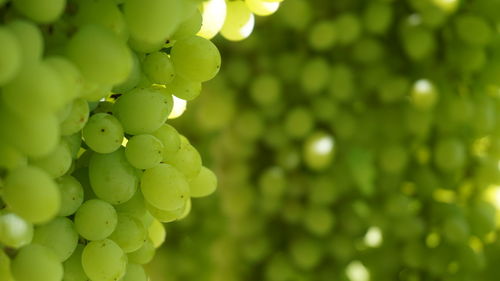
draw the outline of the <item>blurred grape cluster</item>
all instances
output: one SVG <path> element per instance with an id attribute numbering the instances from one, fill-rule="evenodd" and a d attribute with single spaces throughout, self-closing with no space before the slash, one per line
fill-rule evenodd
<path id="1" fill-rule="evenodd" d="M 169 236 L 167 245 L 150 267 L 158 280 L 223 280 L 316 281 L 339 280 L 363 281 L 498 280 L 500 256 L 499 224 L 500 96 L 500 0 L 459 1 L 431 0 L 318 1 L 290 0 L 283 3 L 277 13 L 257 27 L 252 36 L 240 43 L 217 42 L 225 56 L 225 64 L 217 78 L 206 85 L 204 94 L 188 108 L 184 116 L 175 122 L 198 147 L 219 178 L 219 192 L 215 197 L 196 204 L 190 217 L 171 226 L 175 233 Z"/>

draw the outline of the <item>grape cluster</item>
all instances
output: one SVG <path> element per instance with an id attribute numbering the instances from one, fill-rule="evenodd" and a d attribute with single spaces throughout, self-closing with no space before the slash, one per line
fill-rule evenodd
<path id="1" fill-rule="evenodd" d="M 275 16 L 241 45 L 219 45 L 226 56 L 225 70 L 204 88 L 220 94 L 201 96 L 185 119 L 176 121 L 193 138 L 204 136 L 206 153 L 211 155 L 220 185 L 218 196 L 195 207 L 194 214 L 175 227 L 191 237 L 171 237 L 177 246 L 166 249 L 163 259 L 169 262 L 169 280 L 266 280 L 270 281 L 379 280 L 423 281 L 440 280 L 454 281 L 497 280 L 500 275 L 498 264 L 500 260 L 499 217 L 500 67 L 499 1 L 380 0 L 370 1 L 353 0 L 321 1 L 292 0 L 284 3 Z"/>
<path id="2" fill-rule="evenodd" d="M 239 32 L 241 3 L 256 13 L 269 14 L 276 10 L 279 4 L 259 1 L 231 2 L 220 1 L 178 0 L 7 0 L 0 2 L 0 280 L 5 281 L 144 281 L 148 279 L 142 266 L 150 261 L 165 238 L 164 223 L 182 219 L 191 211 L 191 198 L 208 196 L 216 189 L 217 179 L 213 172 L 204 166 L 196 148 L 166 120 L 182 115 L 186 102 L 196 98 L 201 93 L 202 83 L 213 78 L 222 66 L 218 48 L 209 40 L 220 31 L 230 37 Z M 214 27 L 211 22 L 223 23 Z"/>

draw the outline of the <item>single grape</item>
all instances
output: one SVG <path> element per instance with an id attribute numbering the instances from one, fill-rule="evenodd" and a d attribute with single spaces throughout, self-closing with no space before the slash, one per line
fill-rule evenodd
<path id="1" fill-rule="evenodd" d="M 233 1 L 227 3 L 227 13 L 225 21 L 220 31 L 221 35 L 227 39 L 233 41 L 239 41 L 244 39 L 248 37 L 252 32 L 254 27 L 255 21 L 254 15 L 247 5 L 245 1 Z"/>
<path id="2" fill-rule="evenodd" d="M 32 22 L 20 19 L 16 19 L 8 23 L 7 26 L 18 39 L 20 48 L 22 64 L 24 65 L 28 65 L 32 63 L 41 59 L 44 47 L 42 34 L 38 26 L 33 23 Z"/>
<path id="3" fill-rule="evenodd" d="M 184 79 L 180 76 L 176 76 L 170 83 L 166 85 L 166 91 L 170 94 L 187 101 L 191 101 L 200 95 L 202 87 L 201 82 L 197 82 Z"/>
<path id="4" fill-rule="evenodd" d="M 5 184 L 3 190 L 3 199 L 15 213 L 32 223 L 43 223 L 49 221 L 58 213 L 60 206 L 60 194 L 56 184 L 47 173 L 39 168 L 31 166 L 24 166 L 12 171 L 5 179 Z"/>
<path id="5" fill-rule="evenodd" d="M 166 235 L 166 231 L 164 225 L 159 221 L 155 219 L 154 219 L 148 229 L 148 236 L 149 238 L 152 242 L 155 248 L 157 248 L 161 246 L 165 240 Z"/>
<path id="6" fill-rule="evenodd" d="M 126 133 L 133 134 L 138 134 L 151 133 L 159 129 L 165 122 L 172 109 L 173 105 L 172 97 L 168 97 L 164 95 L 157 90 L 151 88 L 147 89 L 142 89 L 138 88 L 123 95 L 117 100 L 113 109 L 113 112 L 121 123 Z"/>
<path id="7" fill-rule="evenodd" d="M 94 151 L 100 153 L 111 153 L 115 151 L 121 146 L 124 135 L 124 132 L 121 124 L 117 118 L 112 115 L 105 113 L 98 113 L 91 116 L 83 128 L 82 133 L 83 138 L 88 146 Z"/>
<path id="8" fill-rule="evenodd" d="M 5 245 L 9 247 L 18 248 L 25 246 L 31 243 L 33 238 L 33 225 L 17 215 L 13 213 L 5 213 L 0 216 L 0 242 Z"/>
<path id="9" fill-rule="evenodd" d="M 175 75 L 175 71 L 171 60 L 168 54 L 160 51 L 148 54 L 142 63 L 142 67 L 144 72 L 152 83 L 161 84 L 168 84 L 174 79 Z"/>
<path id="10" fill-rule="evenodd" d="M 78 180 L 73 177 L 69 175 L 66 175 L 56 180 L 58 184 L 61 197 L 61 204 L 58 216 L 69 216 L 75 213 L 80 206 L 83 202 L 84 198 L 84 194 L 82 186 Z"/>
<path id="11" fill-rule="evenodd" d="M 12 261 L 11 266 L 12 274 L 16 281 L 31 281 L 35 280 L 54 281 L 62 280 L 63 274 L 63 267 L 56 254 L 50 249 L 44 246 L 37 244 L 32 244 L 21 248 L 17 255 Z"/>
<path id="12" fill-rule="evenodd" d="M 129 163 L 133 166 L 138 169 L 147 169 L 152 168 L 159 164 L 162 160 L 163 156 L 163 143 L 157 138 L 152 135 L 142 134 L 144 135 L 137 135 L 130 138 L 125 149 L 125 155 Z"/>
<path id="13" fill-rule="evenodd" d="M 114 85 L 125 81 L 132 69 L 133 60 L 130 51 L 124 43 L 111 31 L 101 26 L 89 24 L 81 27 L 72 37 L 69 41 L 66 48 L 68 57 L 80 70 L 84 78 L 91 82 L 98 83 L 104 85 Z"/>
<path id="14" fill-rule="evenodd" d="M 189 180 L 190 194 L 192 198 L 208 196 L 214 192 L 217 186 L 217 178 L 212 171 L 205 167 L 201 167 L 199 174 L 194 178 Z"/>
<path id="15" fill-rule="evenodd" d="M 128 263 L 127 266 L 126 274 L 124 276 L 121 280 L 122 281 L 147 281 L 148 279 L 143 267 L 140 265 L 133 263 Z"/>
<path id="16" fill-rule="evenodd" d="M 72 254 L 78 243 L 78 234 L 71 220 L 64 217 L 58 217 L 48 223 L 36 227 L 34 232 L 33 243 L 39 244 L 51 249 L 57 256 L 60 262 L 67 260 Z"/>
<path id="17" fill-rule="evenodd" d="M 61 134 L 65 136 L 74 134 L 80 131 L 84 127 L 88 120 L 89 116 L 89 107 L 87 101 L 83 99 L 75 99 L 72 103 L 71 111 L 65 119 L 61 122 L 60 126 L 61 130 Z"/>
<path id="18" fill-rule="evenodd" d="M 86 245 L 82 253 L 82 265 L 85 273 L 91 280 L 98 281 L 103 281 L 120 280 L 125 275 L 127 262 L 127 256 L 117 244 L 111 240 L 105 239 L 106 240 L 92 241 Z"/>
<path id="19" fill-rule="evenodd" d="M 153 168 L 146 170 L 143 174 L 141 180 L 141 189 L 146 200 L 149 203 L 155 207 L 162 210 L 174 210 L 182 207 L 189 198 L 189 185 L 184 175 L 171 165 L 165 164 L 161 164 Z"/>
<path id="20" fill-rule="evenodd" d="M 117 243 L 124 252 L 127 253 L 133 252 L 139 249 L 143 244 L 145 240 L 147 235 L 147 231 L 139 220 L 133 217 L 126 214 L 118 213 L 118 221 L 115 229 L 109 237 L 112 240 Z"/>
<path id="21" fill-rule="evenodd" d="M 147 239 L 144 243 L 142 247 L 136 251 L 133 252 L 128 254 L 128 259 L 130 263 L 142 264 L 146 264 L 150 262 L 153 258 L 156 250 L 151 240 Z"/>
<path id="22" fill-rule="evenodd" d="M 137 170 L 136 170 L 127 162 L 125 155 L 124 148 L 120 148 L 112 153 L 104 154 L 95 153 L 91 155 L 89 166 L 89 178 L 92 189 L 99 198 L 113 204 L 119 204 L 128 201 L 135 194 L 139 182 Z"/>
<path id="23" fill-rule="evenodd" d="M 105 239 L 115 230 L 117 223 L 117 214 L 113 206 L 106 202 L 98 199 L 92 199 L 84 202 L 76 212 L 74 220 L 76 230 L 84 238 L 92 241 Z"/>
<path id="24" fill-rule="evenodd" d="M 204 38 L 196 36 L 177 41 L 171 51 L 171 58 L 177 74 L 188 80 L 199 82 L 203 82 L 212 79 L 219 71 L 221 64 L 221 59 L 220 54 L 216 46 L 210 41 Z"/>

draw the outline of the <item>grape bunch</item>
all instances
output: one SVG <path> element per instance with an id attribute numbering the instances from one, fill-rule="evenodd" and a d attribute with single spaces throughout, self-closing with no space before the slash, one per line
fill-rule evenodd
<path id="1" fill-rule="evenodd" d="M 163 280 L 226 280 L 309 281 L 343 280 L 460 281 L 497 280 L 499 275 L 500 149 L 500 64 L 499 1 L 380 0 L 370 1 L 316 1 L 296 0 L 283 3 L 278 12 L 241 45 L 218 44 L 225 56 L 225 68 L 204 90 L 218 94 L 201 96 L 184 119 L 175 121 L 192 139 L 203 138 L 205 144 L 199 145 L 210 157 L 219 176 L 219 193 L 194 208 L 193 215 L 174 227 L 189 236 L 172 236 L 173 245 L 162 257 L 170 275 Z"/>
<path id="2" fill-rule="evenodd" d="M 148 279 L 142 266 L 150 261 L 166 237 L 163 223 L 179 220 L 187 216 L 191 208 L 191 198 L 208 196 L 217 188 L 217 177 L 204 164 L 196 148 L 170 124 L 170 120 L 181 115 L 188 101 L 195 99 L 201 93 L 202 83 L 211 79 L 219 72 L 221 61 L 219 50 L 210 40 L 220 31 L 233 39 L 240 31 L 242 6 L 258 14 L 270 14 L 278 8 L 279 3 L 258 0 L 230 2 L 221 1 L 179 0 L 2 0 L 0 7 L 0 280 L 5 281 L 144 281 Z"/>

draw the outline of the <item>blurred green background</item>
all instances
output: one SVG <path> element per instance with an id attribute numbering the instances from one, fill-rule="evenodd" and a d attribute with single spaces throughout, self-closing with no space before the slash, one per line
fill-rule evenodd
<path id="1" fill-rule="evenodd" d="M 213 39 L 223 55 L 223 65 L 218 77 L 204 85 L 203 94 L 195 101 L 189 102 L 185 113 L 171 123 L 187 136 L 202 155 L 204 164 L 218 174 L 218 191 L 209 197 L 194 200 L 191 214 L 182 221 L 167 224 L 167 239 L 148 268 L 152 281 L 194 280 L 199 281 L 232 281 L 255 280 L 283 281 L 452 280 L 500 280 L 500 243 L 498 239 L 500 199 L 499 177 L 500 137 L 499 101 L 500 87 L 500 0 L 455 1 L 451 0 L 285 0 L 275 15 L 258 19 L 250 37 L 240 42 L 230 42 L 220 37 Z"/>

